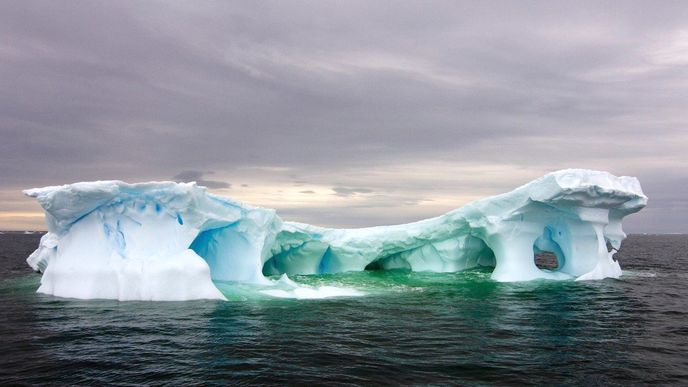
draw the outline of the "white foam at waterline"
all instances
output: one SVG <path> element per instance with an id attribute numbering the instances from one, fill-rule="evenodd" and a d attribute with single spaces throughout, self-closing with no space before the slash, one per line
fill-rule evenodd
<path id="1" fill-rule="evenodd" d="M 260 293 L 270 296 L 280 298 L 307 299 L 320 299 L 338 297 L 353 297 L 364 296 L 365 293 L 356 289 L 343 287 L 327 286 L 314 287 L 297 283 L 292 280 L 284 273 L 279 279 L 274 281 L 275 286 L 289 287 L 286 289 L 271 289 L 261 290 Z"/>
<path id="2" fill-rule="evenodd" d="M 281 298 L 306 299 L 321 299 L 337 297 L 355 297 L 364 296 L 365 293 L 355 289 L 349 288 L 343 288 L 327 286 L 313 288 L 309 287 L 298 287 L 290 290 L 276 289 L 262 290 L 261 293 L 274 297 Z"/>

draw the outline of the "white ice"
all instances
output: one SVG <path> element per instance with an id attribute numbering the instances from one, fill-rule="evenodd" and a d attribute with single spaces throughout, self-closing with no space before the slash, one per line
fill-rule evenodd
<path id="1" fill-rule="evenodd" d="M 58 296 L 84 299 L 161 300 L 225 299 L 212 280 L 246 282 L 270 286 L 276 282 L 265 277 L 286 274 L 320 274 L 362 270 L 373 267 L 380 269 L 404 268 L 416 271 L 453 272 L 480 266 L 494 266 L 492 278 L 498 281 L 524 281 L 536 279 L 565 279 L 590 280 L 621 276 L 621 268 L 607 248 L 607 242 L 617 250 L 625 236 L 620 223 L 624 217 L 641 209 L 648 203 L 637 179 L 588 170 L 564 170 L 551 173 L 507 193 L 477 201 L 438 217 L 402 225 L 349 229 L 332 229 L 281 220 L 274 210 L 249 206 L 212 194 L 194 183 L 157 182 L 130 184 L 118 181 L 89 182 L 25 190 L 26 195 L 36 198 L 44 209 L 49 232 L 42 237 L 39 247 L 27 260 L 31 267 L 43 273 L 39 292 Z M 276 286 L 262 292 L 277 297 L 308 298 L 359 294 L 353 289 Z M 560 264 L 556 270 L 541 270 L 534 264 L 534 252 L 553 252 Z"/>
<path id="2" fill-rule="evenodd" d="M 352 297 L 366 295 L 362 291 L 352 288 L 329 286 L 311 286 L 297 283 L 289 279 L 285 273 L 278 280 L 274 282 L 275 289 L 264 289 L 259 291 L 260 293 L 279 298 L 308 299 L 320 299 L 336 297 Z"/>

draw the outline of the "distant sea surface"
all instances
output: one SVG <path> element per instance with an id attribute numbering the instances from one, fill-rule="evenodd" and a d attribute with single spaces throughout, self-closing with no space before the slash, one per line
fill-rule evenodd
<path id="1" fill-rule="evenodd" d="M 305 284 L 350 287 L 364 292 L 364 296 L 315 300 L 280 299 L 267 297 L 229 297 L 233 301 L 133 302 L 67 300 L 35 293 L 41 277 L 29 268 L 24 260 L 37 246 L 41 234 L 1 233 L 0 239 L 0 384 L 130 384 L 217 385 L 236 384 L 386 384 L 517 384 L 576 385 L 688 384 L 688 235 L 630 235 L 617 255 L 625 272 L 622 278 L 588 282 L 542 281 L 523 283 L 498 283 L 490 280 L 490 270 L 474 270 L 458 273 L 367 272 L 317 276 L 295 276 L 294 280 Z"/>

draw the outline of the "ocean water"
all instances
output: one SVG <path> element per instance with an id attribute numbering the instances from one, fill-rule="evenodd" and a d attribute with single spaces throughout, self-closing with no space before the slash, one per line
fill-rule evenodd
<path id="1" fill-rule="evenodd" d="M 41 279 L 23 261 L 38 244 L 40 235 L 0 234 L 0 384 L 172 384 L 176 385 L 277 384 L 347 384 L 356 385 L 443 384 L 478 385 L 501 384 L 574 384 L 579 385 L 688 384 L 688 235 L 630 235 L 617 255 L 625 272 L 621 280 L 503 283 L 490 281 L 490 269 L 445 274 L 396 271 L 296 277 L 292 280 L 309 285 L 356 289 L 361 296 L 311 300 L 283 299 L 255 295 L 243 288 L 221 284 L 231 301 L 158 302 L 132 302 L 67 300 L 34 293 Z"/>

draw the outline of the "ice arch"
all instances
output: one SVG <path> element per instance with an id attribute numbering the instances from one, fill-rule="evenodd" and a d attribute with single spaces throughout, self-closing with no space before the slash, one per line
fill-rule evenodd
<path id="1" fill-rule="evenodd" d="M 402 242 L 397 240 L 393 240 L 373 246 L 351 250 L 347 247 L 322 241 L 310 240 L 294 246 L 278 236 L 275 252 L 264 264 L 263 275 L 298 274 L 321 274 L 345 271 L 376 270 L 405 269 L 416 271 L 453 272 L 480 266 L 494 266 L 494 255 L 489 247 L 479 238 L 469 235 L 456 235 L 446 239 L 437 241 L 418 239 Z M 366 243 L 363 241 L 357 242 L 350 241 L 346 243 Z M 280 244 L 285 242 L 286 248 Z"/>
<path id="2" fill-rule="evenodd" d="M 37 199 L 44 209 L 49 230 L 27 262 L 36 270 L 44 272 L 39 292 L 65 297 L 158 300 L 176 300 L 223 297 L 212 281 L 268 282 L 266 276 L 283 274 L 313 274 L 380 269 L 403 268 L 418 271 L 456 271 L 478 266 L 494 266 L 492 278 L 499 281 L 525 281 L 539 278 L 554 279 L 596 279 L 621 276 L 620 267 L 606 247 L 608 242 L 617 250 L 625 237 L 621 225 L 622 218 L 643 208 L 647 201 L 636 178 L 614 176 L 605 172 L 582 170 L 564 170 L 551 173 L 507 193 L 477 201 L 438 217 L 403 225 L 349 229 L 333 229 L 280 220 L 274 210 L 248 206 L 213 194 L 193 183 L 156 182 L 133 184 L 116 181 L 81 183 L 27 190 L 26 194 Z M 539 250 L 557 253 L 560 264 L 556 271 L 542 270 L 535 265 L 534 253 Z"/>

